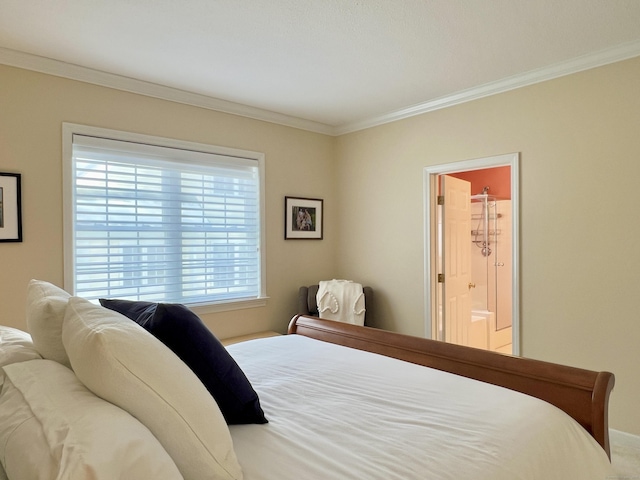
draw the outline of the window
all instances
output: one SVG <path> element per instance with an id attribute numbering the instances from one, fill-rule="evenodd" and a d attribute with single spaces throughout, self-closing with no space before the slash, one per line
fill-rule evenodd
<path id="1" fill-rule="evenodd" d="M 81 126 L 64 124 L 65 188 L 65 286 L 76 295 L 92 300 L 99 298 L 119 298 L 194 305 L 215 304 L 228 307 L 250 306 L 251 302 L 265 298 L 262 219 L 263 154 Z"/>

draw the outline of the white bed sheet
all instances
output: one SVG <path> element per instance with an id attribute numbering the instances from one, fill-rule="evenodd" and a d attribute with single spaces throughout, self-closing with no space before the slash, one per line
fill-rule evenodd
<path id="1" fill-rule="evenodd" d="M 537 399 L 499 387 L 378 355 L 339 346 L 297 335 L 288 335 L 239 343 L 227 347 L 256 389 L 269 423 L 264 425 L 235 425 L 230 427 L 236 454 L 243 469 L 245 480 L 395 479 L 552 480 L 604 480 L 615 475 L 605 453 L 578 423 L 555 407 Z"/>

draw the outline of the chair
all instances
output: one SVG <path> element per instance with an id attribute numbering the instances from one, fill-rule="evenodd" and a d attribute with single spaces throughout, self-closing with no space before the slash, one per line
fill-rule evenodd
<path id="1" fill-rule="evenodd" d="M 318 308 L 316 298 L 319 287 L 319 285 L 306 286 L 302 286 L 299 288 L 298 301 L 298 308 L 297 313 L 301 315 L 309 315 L 319 317 Z M 369 315 L 372 304 L 373 291 L 371 287 L 367 287 L 363 286 L 363 291 L 365 299 L 365 307 L 366 309 L 364 317 L 365 326 L 367 323 L 367 313 Z"/>

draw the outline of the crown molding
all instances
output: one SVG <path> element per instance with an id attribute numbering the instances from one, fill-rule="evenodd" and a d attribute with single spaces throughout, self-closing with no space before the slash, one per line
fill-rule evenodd
<path id="1" fill-rule="evenodd" d="M 612 48 L 575 58 L 571 60 L 485 84 L 438 98 L 357 122 L 342 125 L 334 128 L 333 134 L 337 136 L 362 130 L 408 118 L 441 109 L 478 99 L 553 79 L 624 60 L 640 56 L 640 41 L 635 41 Z"/>
<path id="2" fill-rule="evenodd" d="M 241 104 L 140 80 L 104 72 L 39 56 L 0 47 L 0 64 L 16 67 L 156 98 L 245 117 L 331 136 L 338 136 L 378 126 L 493 95 L 639 56 L 640 56 L 640 41 L 635 41 L 546 67 L 492 82 L 377 116 L 337 126 L 333 126 Z"/>
<path id="3" fill-rule="evenodd" d="M 305 130 L 328 135 L 333 135 L 335 130 L 332 126 L 283 114 L 190 92 L 149 82 L 92 69 L 52 59 L 0 47 L 0 64 L 16 67 L 65 78 L 170 101 L 245 117 L 281 125 Z"/>

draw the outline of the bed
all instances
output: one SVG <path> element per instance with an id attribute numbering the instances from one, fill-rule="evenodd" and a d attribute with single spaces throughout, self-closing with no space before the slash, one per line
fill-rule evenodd
<path id="1" fill-rule="evenodd" d="M 307 316 L 297 316 L 293 317 L 287 333 L 301 335 L 333 343 L 380 354 L 490 383 L 530 395 L 555 405 L 573 418 L 592 435 L 610 457 L 608 421 L 608 403 L 615 381 L 614 374 L 605 371 L 597 372 L 557 364 L 490 352 L 371 328 L 360 328 Z"/>
<path id="2" fill-rule="evenodd" d="M 268 426 L 242 425 L 230 426 L 235 449 L 247 480 L 311 478 L 354 478 L 409 479 L 417 478 L 530 479 L 606 478 L 612 474 L 608 460 L 607 400 L 613 386 L 613 375 L 519 358 L 305 316 L 295 316 L 289 326 L 289 335 L 230 345 L 229 350 L 255 386 L 271 416 Z M 464 377 L 478 378 L 484 382 L 470 381 Z"/>
<path id="3" fill-rule="evenodd" d="M 115 302 L 104 307 L 70 295 L 47 282 L 31 282 L 27 298 L 27 332 L 0 326 L 0 478 L 20 479 L 109 479 L 126 478 L 271 480 L 328 479 L 545 479 L 605 479 L 614 475 L 610 465 L 607 420 L 608 399 L 614 384 L 613 375 L 509 356 L 306 316 L 293 317 L 287 334 L 236 343 L 225 348 L 187 308 L 140 302 Z M 181 356 L 171 340 L 179 337 L 188 351 L 200 351 L 210 371 L 221 364 L 234 365 L 229 386 L 245 388 L 228 402 L 214 393 L 191 360 Z M 169 337 L 139 321 L 141 313 L 164 327 L 170 324 Z M 233 417 L 229 409 L 240 415 L 252 414 L 248 421 Z"/>

